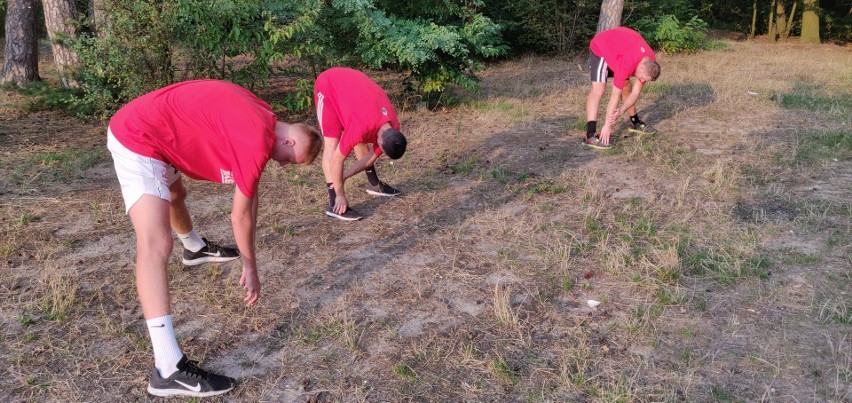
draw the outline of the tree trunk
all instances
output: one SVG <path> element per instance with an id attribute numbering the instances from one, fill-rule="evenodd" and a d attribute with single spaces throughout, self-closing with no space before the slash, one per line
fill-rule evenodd
<path id="1" fill-rule="evenodd" d="M 816 44 L 820 43 L 819 26 L 819 17 L 818 13 L 819 9 L 818 0 L 803 0 L 803 6 L 802 25 L 800 41 L 803 43 L 812 43 Z"/>
<path id="2" fill-rule="evenodd" d="M 786 39 L 789 38 L 793 23 L 793 19 L 796 11 L 797 3 L 798 2 L 794 2 L 793 5 L 791 12 L 789 15 L 786 26 L 786 30 L 782 33 L 782 38 Z"/>
<path id="3" fill-rule="evenodd" d="M 38 39 L 35 32 L 36 24 L 36 0 L 9 0 L 7 4 L 7 12 L 5 22 L 5 58 L 2 77 L 0 83 L 14 83 L 20 87 L 30 82 L 41 80 L 38 73 Z"/>
<path id="4" fill-rule="evenodd" d="M 756 30 L 757 10 L 757 0 L 754 0 L 753 13 L 752 24 L 751 29 L 750 38 L 754 38 L 755 36 Z"/>
<path id="5" fill-rule="evenodd" d="M 601 10 L 597 27 L 597 33 L 601 32 L 605 30 L 617 27 L 621 25 L 621 20 L 624 4 L 624 0 L 603 0 L 601 6 Z"/>
<path id="6" fill-rule="evenodd" d="M 775 17 L 776 23 L 776 31 L 778 35 L 783 35 L 784 32 L 786 32 L 786 23 L 787 19 L 786 15 L 786 11 L 783 0 L 777 0 Z"/>
<path id="7" fill-rule="evenodd" d="M 102 26 L 105 22 L 104 0 L 88 0 L 88 18 L 92 30 L 98 37 L 103 38 L 103 28 Z"/>
<path id="8" fill-rule="evenodd" d="M 777 30 L 775 22 L 776 4 L 778 0 L 771 0 L 771 6 L 769 16 L 769 27 L 767 35 L 769 41 L 773 43 L 777 41 Z"/>
<path id="9" fill-rule="evenodd" d="M 54 59 L 59 75 L 61 86 L 65 88 L 75 88 L 79 86 L 72 76 L 72 70 L 78 63 L 78 59 L 76 53 L 65 43 L 68 39 L 76 37 L 77 32 L 76 28 L 72 23 L 77 17 L 76 5 L 74 0 L 43 0 L 45 23 L 51 43 Z"/>

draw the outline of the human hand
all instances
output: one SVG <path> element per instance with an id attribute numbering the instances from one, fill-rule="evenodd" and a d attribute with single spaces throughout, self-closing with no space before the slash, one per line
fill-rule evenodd
<path id="1" fill-rule="evenodd" d="M 256 269 L 250 269 L 244 266 L 243 267 L 242 274 L 239 283 L 246 291 L 246 296 L 243 301 L 248 305 L 252 305 L 256 303 L 260 295 L 260 282 Z"/>
<path id="2" fill-rule="evenodd" d="M 611 125 L 616 123 L 617 120 L 620 115 L 621 117 L 622 112 L 620 109 L 616 109 L 611 115 L 607 117 L 607 124 Z"/>
<path id="3" fill-rule="evenodd" d="M 348 202 L 347 198 L 343 195 L 337 195 L 335 199 L 335 204 L 333 208 L 333 211 L 337 214 L 344 214 L 346 211 L 348 207 Z"/>
<path id="4" fill-rule="evenodd" d="M 609 142 L 612 131 L 612 126 L 608 124 L 606 124 L 602 129 L 600 134 L 599 137 L 600 143 L 603 145 L 609 145 Z"/>

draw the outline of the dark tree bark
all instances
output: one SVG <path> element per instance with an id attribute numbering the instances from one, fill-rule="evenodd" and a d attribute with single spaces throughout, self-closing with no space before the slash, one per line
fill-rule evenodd
<path id="1" fill-rule="evenodd" d="M 76 53 L 65 43 L 67 39 L 75 38 L 77 34 L 77 30 L 72 21 L 77 18 L 76 4 L 74 0 L 42 0 L 43 4 L 46 28 L 50 39 L 55 63 L 59 76 L 61 86 L 65 88 L 76 88 L 78 85 L 72 76 L 72 70 L 78 63 L 78 59 Z"/>
<path id="2" fill-rule="evenodd" d="M 9 0 L 7 4 L 7 13 L 5 21 L 5 58 L 2 77 L 0 83 L 14 83 L 18 86 L 22 86 L 30 82 L 41 80 L 38 73 L 38 39 L 36 35 L 36 0 Z"/>
<path id="3" fill-rule="evenodd" d="M 97 34 L 98 37 L 103 37 L 103 31 L 104 27 L 102 26 L 105 22 L 104 0 L 88 0 L 88 15 L 89 23 L 93 32 Z"/>
<path id="4" fill-rule="evenodd" d="M 617 27 L 621 25 L 621 21 L 624 4 L 624 0 L 603 0 L 601 6 L 601 10 L 597 27 L 597 33 L 601 32 L 605 30 Z"/>

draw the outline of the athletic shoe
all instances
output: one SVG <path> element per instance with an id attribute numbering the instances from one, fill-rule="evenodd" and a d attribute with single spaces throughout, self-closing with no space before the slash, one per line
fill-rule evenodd
<path id="1" fill-rule="evenodd" d="M 178 370 L 166 379 L 162 378 L 158 370 L 154 368 L 150 376 L 149 383 L 147 390 L 151 395 L 162 397 L 180 396 L 207 397 L 226 393 L 235 387 L 235 379 L 228 377 L 208 372 L 198 367 L 196 361 L 189 361 L 185 354 L 177 364 Z"/>
<path id="2" fill-rule="evenodd" d="M 401 191 L 392 187 L 381 181 L 380 181 L 378 185 L 367 184 L 367 193 L 372 195 L 379 196 L 393 197 L 398 195 L 402 193 Z"/>
<path id="3" fill-rule="evenodd" d="M 209 262 L 227 262 L 239 258 L 240 256 L 238 249 L 225 247 L 209 241 L 205 238 L 202 238 L 206 245 L 196 253 L 184 248 L 183 257 L 183 264 L 190 266 L 198 265 Z"/>
<path id="4" fill-rule="evenodd" d="M 631 122 L 628 127 L 628 131 L 637 134 L 650 134 L 652 135 L 656 133 L 656 130 L 652 127 L 648 125 L 641 121 L 640 121 L 635 124 Z"/>
<path id="5" fill-rule="evenodd" d="M 358 212 L 351 208 L 347 207 L 346 211 L 342 214 L 338 214 L 334 212 L 332 207 L 328 207 L 326 211 L 326 215 L 343 220 L 348 221 L 355 221 L 359 220 L 363 218 Z"/>
<path id="6" fill-rule="evenodd" d="M 583 144 L 592 148 L 599 149 L 603 150 L 612 148 L 612 143 L 606 145 L 602 144 L 600 140 L 596 134 L 595 136 L 591 137 L 583 137 L 582 142 Z"/>

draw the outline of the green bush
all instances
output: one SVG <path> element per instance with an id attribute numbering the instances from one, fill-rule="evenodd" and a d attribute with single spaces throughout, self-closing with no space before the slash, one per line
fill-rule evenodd
<path id="1" fill-rule="evenodd" d="M 695 16 L 683 24 L 675 15 L 665 15 L 655 20 L 645 18 L 636 22 L 633 26 L 649 43 L 652 47 L 670 53 L 692 52 L 708 48 L 710 44 L 707 39 L 707 23 Z"/>
<path id="2" fill-rule="evenodd" d="M 223 0 L 211 1 L 189 0 L 154 2 L 139 0 L 122 1 L 108 0 L 103 4 L 108 20 L 97 22 L 98 35 L 85 35 L 78 38 L 74 46 L 80 57 L 81 67 L 78 71 L 78 79 L 84 96 L 71 100 L 82 110 L 90 110 L 95 117 L 106 118 L 122 104 L 142 94 L 178 81 L 200 78 L 225 79 L 250 87 L 265 80 L 271 72 L 270 63 L 282 57 L 274 45 L 285 35 L 274 35 L 273 19 L 260 2 Z"/>

